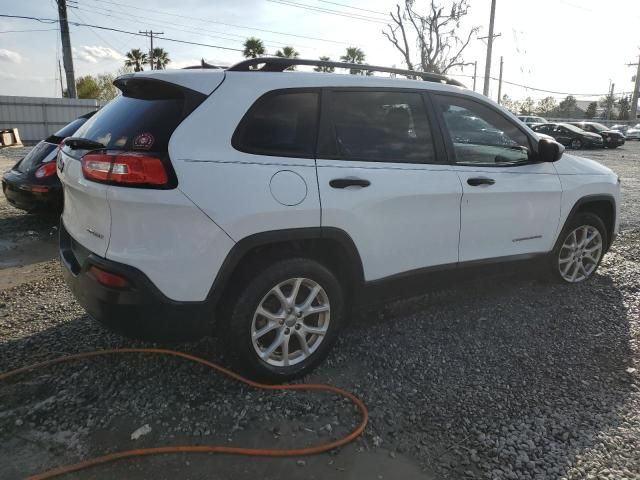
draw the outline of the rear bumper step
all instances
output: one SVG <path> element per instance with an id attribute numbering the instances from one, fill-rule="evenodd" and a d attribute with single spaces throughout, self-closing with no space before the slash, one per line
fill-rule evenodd
<path id="1" fill-rule="evenodd" d="M 164 341 L 179 341 L 196 339 L 212 332 L 213 326 L 213 310 L 207 302 L 177 302 L 164 296 L 145 274 L 136 268 L 103 258 L 89 251 L 73 239 L 61 221 L 60 230 L 60 255 L 65 280 L 77 300 L 90 316 L 111 329 L 128 336 L 145 340 Z M 101 284 L 89 270 L 93 266 L 128 279 L 127 288 L 113 288 Z"/>

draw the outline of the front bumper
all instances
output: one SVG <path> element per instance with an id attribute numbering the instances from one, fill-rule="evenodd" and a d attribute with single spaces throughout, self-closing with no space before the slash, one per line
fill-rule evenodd
<path id="1" fill-rule="evenodd" d="M 57 178 L 54 180 L 48 179 L 40 183 L 34 181 L 27 175 L 12 170 L 4 174 L 2 181 L 2 190 L 8 202 L 13 206 L 20 209 L 28 211 L 47 210 L 61 210 L 63 203 L 63 194 L 61 184 Z M 33 191 L 36 190 L 47 190 L 45 191 Z"/>
<path id="2" fill-rule="evenodd" d="M 65 280 L 77 300 L 90 316 L 111 329 L 130 337 L 146 340 L 166 342 L 192 340 L 211 333 L 213 328 L 213 309 L 208 302 L 176 302 L 163 295 L 144 273 L 132 267 L 105 259 L 89 251 L 72 238 L 61 221 L 60 230 L 60 256 Z M 125 277 L 130 285 L 123 289 L 108 287 L 100 283 L 89 270 L 92 266 Z"/>
<path id="3" fill-rule="evenodd" d="M 604 139 L 604 145 L 607 147 L 617 147 L 625 144 L 625 137 L 615 136 L 605 136 Z"/>

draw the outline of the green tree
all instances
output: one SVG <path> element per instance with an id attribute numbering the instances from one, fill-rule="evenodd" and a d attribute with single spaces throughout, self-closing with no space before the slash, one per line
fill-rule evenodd
<path id="1" fill-rule="evenodd" d="M 120 93 L 119 89 L 115 87 L 113 83 L 117 75 L 109 74 L 101 74 L 96 77 L 96 82 L 98 86 L 98 99 L 104 101 L 109 101 L 118 96 Z"/>
<path id="2" fill-rule="evenodd" d="M 589 103 L 585 113 L 585 118 L 589 119 L 593 119 L 596 115 L 597 111 L 597 102 L 593 102 Z"/>
<path id="3" fill-rule="evenodd" d="M 158 70 L 165 69 L 167 65 L 171 62 L 167 51 L 160 47 L 157 47 L 152 50 L 152 54 L 153 68 Z"/>
<path id="4" fill-rule="evenodd" d="M 115 79 L 115 75 L 111 74 L 101 74 L 97 76 L 87 75 L 80 77 L 76 80 L 76 87 L 78 98 L 85 99 L 95 99 L 104 101 L 108 101 L 119 95 L 119 90 L 112 84 Z M 64 98 L 69 96 L 66 88 L 63 93 Z"/>
<path id="5" fill-rule="evenodd" d="M 575 97 L 570 95 L 560 102 L 556 111 L 558 116 L 566 118 L 570 118 L 576 116 L 577 108 L 577 103 Z"/>
<path id="6" fill-rule="evenodd" d="M 275 51 L 275 56 L 283 58 L 295 59 L 295 58 L 299 57 L 299 52 L 296 51 L 294 47 L 289 46 L 285 46 L 280 50 Z M 287 70 L 295 70 L 295 66 L 291 66 L 286 69 Z"/>
<path id="7" fill-rule="evenodd" d="M 615 112 L 616 100 L 614 95 L 608 94 L 600 99 L 600 106 L 603 107 L 603 118 L 609 119 L 613 118 Z"/>
<path id="8" fill-rule="evenodd" d="M 512 113 L 517 115 L 518 113 L 519 115 L 520 107 L 520 103 L 510 98 L 507 94 L 503 94 L 501 101 L 501 105 Z"/>
<path id="9" fill-rule="evenodd" d="M 366 57 L 365 53 L 360 48 L 354 47 L 347 47 L 345 54 L 340 57 L 340 60 L 344 62 L 358 64 L 364 64 Z M 365 74 L 368 71 L 364 70 L 356 69 L 351 68 L 349 72 L 350 74 L 361 75 Z"/>
<path id="10" fill-rule="evenodd" d="M 264 55 L 266 51 L 263 41 L 255 37 L 250 37 L 244 42 L 243 47 L 244 47 L 243 54 L 245 58 L 257 58 Z"/>
<path id="11" fill-rule="evenodd" d="M 618 120 L 628 120 L 630 116 L 630 112 L 631 108 L 630 100 L 628 96 L 623 96 L 616 102 L 616 106 L 618 110 Z"/>
<path id="12" fill-rule="evenodd" d="M 531 97 L 527 97 L 525 100 L 520 103 L 520 113 L 523 115 L 531 115 L 534 111 L 535 102 L 534 101 Z"/>
<path id="13" fill-rule="evenodd" d="M 125 54 L 126 59 L 124 63 L 126 67 L 132 67 L 135 72 L 143 71 L 143 66 L 148 63 L 148 57 L 146 53 L 139 49 L 133 49 Z"/>
<path id="14" fill-rule="evenodd" d="M 534 112 L 538 115 L 545 116 L 551 114 L 557 107 L 557 103 L 554 97 L 548 96 L 538 101 Z"/>
<path id="15" fill-rule="evenodd" d="M 79 77 L 76 81 L 76 86 L 77 94 L 78 98 L 85 99 L 98 99 L 100 94 L 100 87 L 95 77 L 89 75 Z"/>
<path id="16" fill-rule="evenodd" d="M 314 68 L 314 72 L 332 73 L 335 71 L 335 67 L 330 67 L 318 66 Z M 331 61 L 331 58 L 327 56 L 321 56 L 320 55 L 319 60 L 324 61 Z"/>

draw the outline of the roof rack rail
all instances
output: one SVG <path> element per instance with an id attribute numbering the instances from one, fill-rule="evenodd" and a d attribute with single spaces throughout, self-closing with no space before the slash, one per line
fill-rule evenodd
<path id="1" fill-rule="evenodd" d="M 292 66 L 304 65 L 326 67 L 363 70 L 363 71 L 391 73 L 411 77 L 416 77 L 421 78 L 426 81 L 436 82 L 465 87 L 465 85 L 456 80 L 440 74 L 401 69 L 365 64 L 305 59 L 274 57 L 259 57 L 240 62 L 228 68 L 227 71 L 246 71 L 281 72 Z M 251 69 L 259 65 L 263 66 L 260 68 Z"/>

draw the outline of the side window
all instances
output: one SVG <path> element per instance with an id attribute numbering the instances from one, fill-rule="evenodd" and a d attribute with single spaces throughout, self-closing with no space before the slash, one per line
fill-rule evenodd
<path id="1" fill-rule="evenodd" d="M 510 165 L 528 161 L 531 149 L 528 137 L 517 125 L 491 108 L 473 100 L 452 96 L 436 95 L 437 101 L 449 133 L 454 149 L 456 163 L 463 164 L 504 165 Z"/>
<path id="2" fill-rule="evenodd" d="M 434 147 L 428 120 L 421 94 L 416 92 L 374 91 L 330 91 L 326 114 L 318 155 L 320 157 L 367 161 L 410 163 L 435 163 Z"/>
<path id="3" fill-rule="evenodd" d="M 234 133 L 232 140 L 233 147 L 244 152 L 263 155 L 298 157 L 313 157 L 316 144 L 319 92 L 277 91 L 266 94 L 258 99 L 245 115 Z"/>

